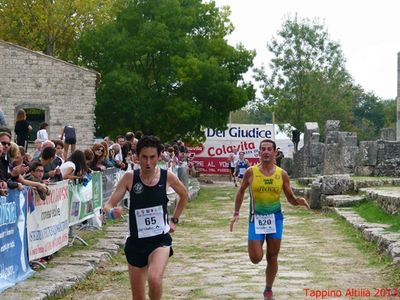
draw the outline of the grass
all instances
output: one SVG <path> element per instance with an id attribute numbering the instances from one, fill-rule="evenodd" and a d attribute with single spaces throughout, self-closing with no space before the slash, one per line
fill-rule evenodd
<path id="1" fill-rule="evenodd" d="M 85 293 L 85 291 L 101 291 L 109 286 L 111 287 L 115 285 L 119 286 L 123 289 L 129 290 L 130 288 L 128 275 L 128 271 L 111 271 L 110 268 L 115 265 L 119 264 L 123 265 L 127 263 L 122 249 L 121 248 L 116 256 L 114 256 L 109 260 L 103 263 L 97 267 L 95 272 L 90 275 L 84 281 L 80 282 L 71 289 L 65 291 L 59 295 L 48 297 L 47 299 L 51 300 L 66 299 L 76 299 L 81 293 L 81 295 Z"/>
<path id="2" fill-rule="evenodd" d="M 355 211 L 363 218 L 368 222 L 373 223 L 387 224 L 391 226 L 386 229 L 394 232 L 400 232 L 400 215 L 390 215 L 377 206 L 376 202 L 370 201 L 366 201 L 360 203 L 354 207 Z"/>
<path id="3" fill-rule="evenodd" d="M 334 218 L 339 226 L 340 231 L 353 243 L 360 252 L 367 254 L 368 259 L 368 263 L 373 266 L 384 266 L 383 276 L 386 278 L 387 284 L 390 287 L 395 287 L 400 286 L 400 268 L 395 266 L 391 264 L 391 260 L 383 254 L 379 253 L 376 245 L 364 239 L 360 231 L 359 231 L 354 228 L 348 223 L 341 218 L 336 214 L 332 212 L 326 212 L 325 215 Z"/>

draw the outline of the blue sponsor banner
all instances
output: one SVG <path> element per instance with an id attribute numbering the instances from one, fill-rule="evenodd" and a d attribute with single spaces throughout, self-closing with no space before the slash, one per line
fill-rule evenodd
<path id="1" fill-rule="evenodd" d="M 9 287 L 20 281 L 24 280 L 35 272 L 30 269 L 27 253 L 26 219 L 27 211 L 27 203 L 26 198 L 28 189 L 27 187 L 21 192 L 16 189 L 10 190 L 8 197 L 0 196 L 0 293 Z"/>

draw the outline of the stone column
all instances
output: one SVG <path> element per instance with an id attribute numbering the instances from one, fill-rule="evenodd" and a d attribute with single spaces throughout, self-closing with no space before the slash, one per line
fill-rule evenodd
<path id="1" fill-rule="evenodd" d="M 397 81 L 397 120 L 396 133 L 397 141 L 400 141 L 400 51 L 398 54 L 398 63 L 397 70 L 398 74 Z"/>

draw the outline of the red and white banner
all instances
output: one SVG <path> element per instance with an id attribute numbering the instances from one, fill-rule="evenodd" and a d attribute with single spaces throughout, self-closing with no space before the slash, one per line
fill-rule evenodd
<path id="1" fill-rule="evenodd" d="M 49 185 L 50 195 L 47 196 L 45 200 L 41 200 L 35 189 L 30 189 L 28 192 L 28 200 L 27 229 L 29 257 L 30 261 L 52 254 L 68 244 L 68 232 L 69 228 L 68 215 L 68 181 L 63 181 L 54 185 Z"/>
<path id="2" fill-rule="evenodd" d="M 189 147 L 189 151 L 194 154 L 193 160 L 197 165 L 197 170 L 203 174 L 229 174 L 228 163 L 229 154 L 234 152 L 234 149 L 245 152 L 245 158 L 249 160 L 250 164 L 255 164 L 259 162 L 258 153 L 259 142 L 264 139 L 274 139 L 274 125 L 272 124 L 259 125 L 251 124 L 228 124 L 228 130 L 219 130 L 207 128 L 205 131 L 206 137 L 206 142 L 195 147 Z"/>

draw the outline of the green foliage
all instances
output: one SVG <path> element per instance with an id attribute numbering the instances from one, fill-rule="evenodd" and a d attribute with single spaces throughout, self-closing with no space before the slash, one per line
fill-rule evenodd
<path id="1" fill-rule="evenodd" d="M 357 132 L 359 140 L 373 140 L 379 137 L 381 128 L 385 126 L 392 127 L 395 121 L 395 106 L 393 102 L 383 101 L 372 93 L 366 93 L 361 87 L 354 84 L 345 67 L 345 59 L 338 43 L 331 41 L 325 28 L 317 22 L 306 19 L 298 20 L 297 17 L 285 20 L 281 29 L 268 45 L 268 49 L 273 55 L 270 65 L 271 72 L 269 76 L 264 69 L 257 70 L 256 78 L 263 83 L 264 108 L 275 113 L 276 123 L 290 123 L 295 127 L 302 131 L 305 122 L 317 122 L 323 133 L 325 129 L 326 120 L 339 120 L 341 130 Z"/>
<path id="2" fill-rule="evenodd" d="M 237 111 L 231 113 L 231 117 L 230 119 L 231 123 L 248 124 L 261 124 L 272 123 L 272 111 L 268 104 L 258 101 L 252 102 L 250 106 Z"/>
<path id="3" fill-rule="evenodd" d="M 118 7 L 115 4 L 116 0 L 105 0 L 101 1 L 95 0 L 42 1 L 28 0 L 0 0 L 0 39 L 2 39 L 34 50 L 41 51 L 48 55 L 60 57 L 66 59 L 71 59 L 71 50 L 82 31 L 97 24 L 101 23 L 109 18 L 113 15 L 113 7 Z"/>
<path id="4" fill-rule="evenodd" d="M 354 103 L 353 107 L 354 121 L 354 129 L 357 133 L 359 140 L 376 140 L 380 135 L 380 129 L 384 127 L 384 105 L 382 101 L 376 96 L 372 93 L 364 93 L 364 91 L 359 88 L 354 90 Z"/>
<path id="5" fill-rule="evenodd" d="M 327 31 L 320 25 L 307 19 L 300 20 L 296 18 L 284 20 L 282 28 L 268 45 L 268 49 L 273 55 L 270 65 L 272 75 L 267 75 L 264 69 L 258 70 L 257 79 L 263 82 L 263 95 L 267 103 L 275 113 L 277 123 L 290 123 L 301 131 L 305 122 L 314 121 L 318 123 L 323 131 L 327 119 L 337 119 L 341 121 L 342 128 L 350 127 L 352 120 L 351 108 L 352 102 L 352 79 L 344 67 L 345 60 L 341 51 L 339 44 L 330 40 Z"/>
<path id="6" fill-rule="evenodd" d="M 397 103 L 396 99 L 391 99 L 393 100 L 386 100 L 382 101 L 383 108 L 384 114 L 384 127 L 389 128 L 396 128 L 397 116 Z"/>
<path id="7" fill-rule="evenodd" d="M 243 107 L 254 95 L 254 90 L 251 84 L 244 82 L 242 76 L 251 66 L 255 53 L 239 45 L 235 48 L 227 44 L 225 37 L 234 29 L 228 18 L 230 10 L 217 8 L 214 2 L 203 3 L 199 0 L 174 0 L 140 1 L 126 1 L 126 7 L 118 13 L 116 19 L 102 26 L 84 33 L 77 49 L 78 62 L 101 72 L 102 80 L 97 96 L 96 117 L 99 134 L 113 134 L 140 129 L 145 133 L 159 135 L 164 141 L 176 138 L 203 138 L 202 127 L 224 128 L 228 120 L 229 112 Z"/>

